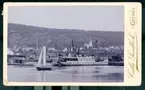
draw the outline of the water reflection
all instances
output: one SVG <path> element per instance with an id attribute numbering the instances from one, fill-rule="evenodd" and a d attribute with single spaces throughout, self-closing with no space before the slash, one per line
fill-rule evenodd
<path id="1" fill-rule="evenodd" d="M 111 66 L 78 66 L 70 67 L 72 66 L 66 67 L 52 67 L 55 68 L 51 71 L 37 71 L 35 67 L 21 67 L 9 66 L 8 69 L 8 80 L 11 81 L 31 82 L 83 82 L 81 81 L 86 82 L 122 82 L 124 77 L 123 69 L 125 69 L 121 66 L 119 67 Z"/>

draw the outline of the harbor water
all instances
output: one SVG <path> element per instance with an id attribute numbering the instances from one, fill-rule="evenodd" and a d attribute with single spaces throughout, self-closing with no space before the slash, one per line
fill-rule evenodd
<path id="1" fill-rule="evenodd" d="M 77 66 L 59 67 L 53 67 L 54 69 L 50 71 L 37 71 L 36 67 L 32 67 L 18 66 L 8 66 L 8 81 L 11 82 L 123 82 L 124 80 L 124 67 L 122 66 Z"/>

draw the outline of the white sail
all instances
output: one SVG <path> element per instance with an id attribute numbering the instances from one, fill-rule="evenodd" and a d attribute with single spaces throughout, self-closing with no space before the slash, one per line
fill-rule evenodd
<path id="1" fill-rule="evenodd" d="M 43 66 L 46 66 L 46 48 L 47 47 L 43 46 Z"/>
<path id="2" fill-rule="evenodd" d="M 38 62 L 38 66 L 40 66 L 42 63 L 41 64 L 42 60 L 41 62 L 42 58 L 43 49 L 41 49 L 41 50 Z"/>

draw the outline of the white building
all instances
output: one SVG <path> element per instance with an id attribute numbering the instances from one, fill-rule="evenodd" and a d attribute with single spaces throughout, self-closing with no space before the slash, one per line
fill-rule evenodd
<path id="1" fill-rule="evenodd" d="M 91 39 L 89 43 L 85 43 L 84 46 L 88 48 L 93 47 L 93 44 Z"/>
<path id="2" fill-rule="evenodd" d="M 56 51 L 56 49 L 52 47 L 53 48 L 48 48 L 48 51 Z"/>
<path id="3" fill-rule="evenodd" d="M 64 47 L 63 52 L 67 52 L 68 50 L 69 49 L 65 48 Z"/>
<path id="4" fill-rule="evenodd" d="M 14 55 L 14 52 L 8 48 L 8 55 Z"/>

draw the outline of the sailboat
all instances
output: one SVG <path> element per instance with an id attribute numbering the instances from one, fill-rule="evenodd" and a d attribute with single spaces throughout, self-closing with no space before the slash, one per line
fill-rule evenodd
<path id="1" fill-rule="evenodd" d="M 51 70 L 51 68 L 52 70 L 51 65 L 47 64 L 49 65 L 46 65 L 46 47 L 44 45 L 43 47 L 40 54 L 37 67 L 36 66 L 37 70 L 41 71 L 39 70 Z"/>

